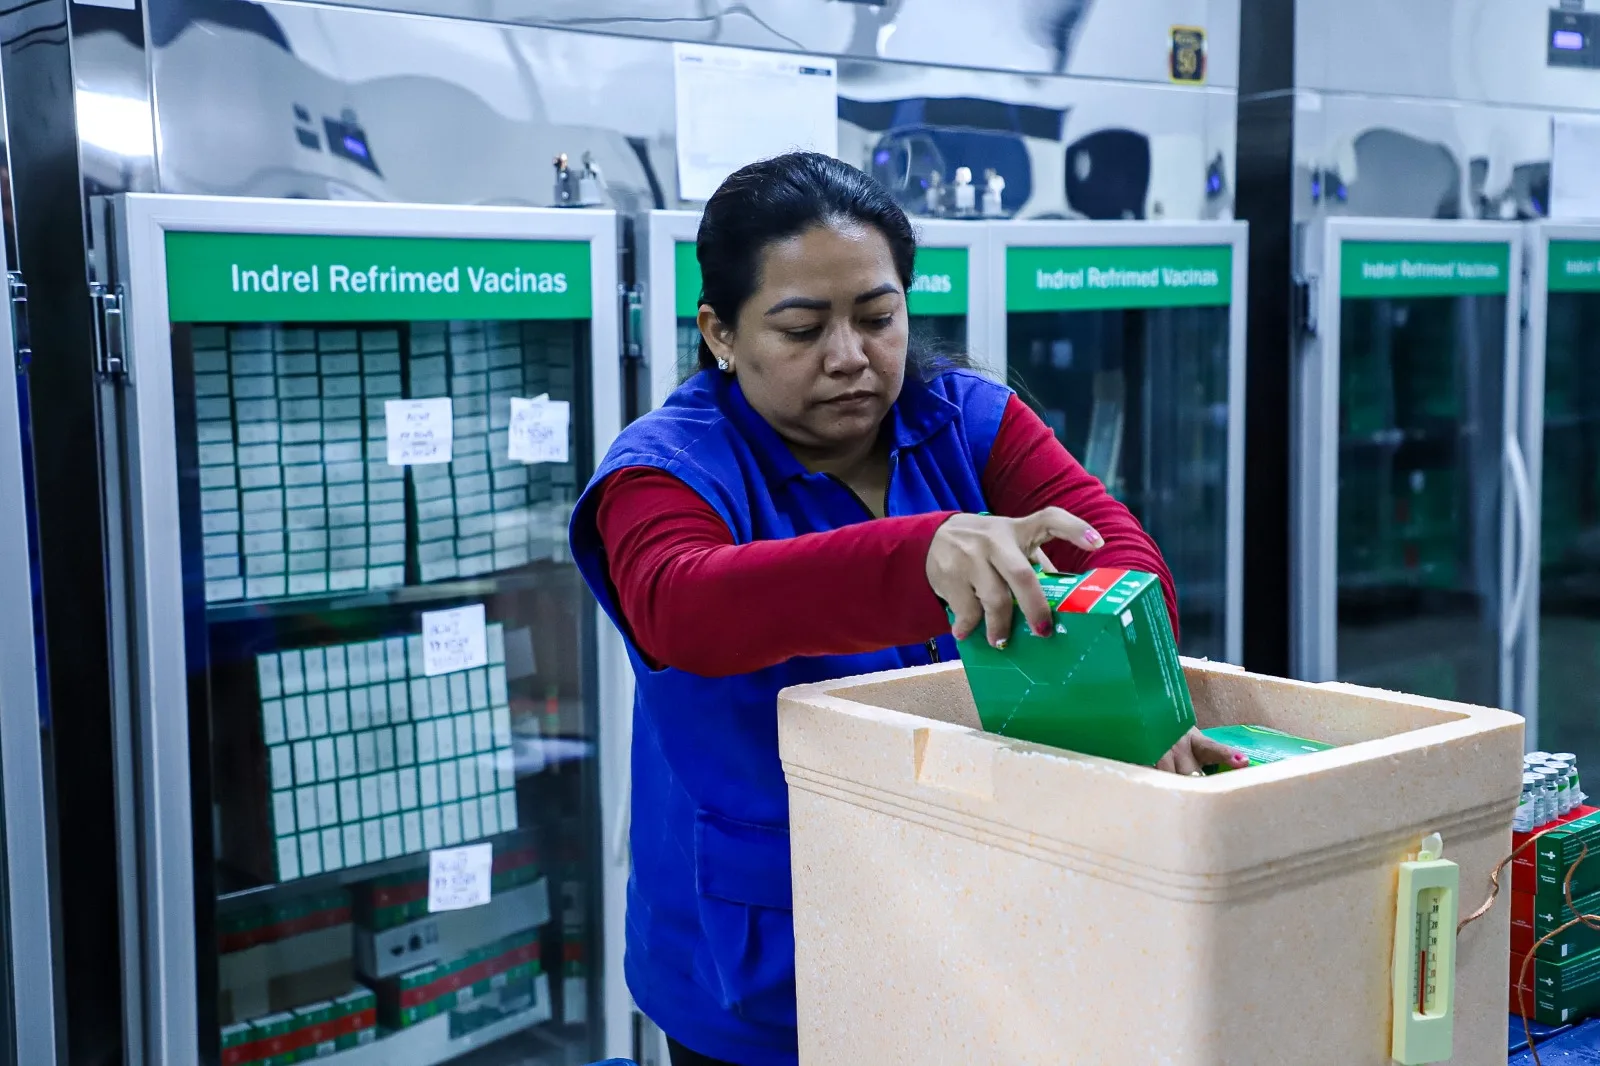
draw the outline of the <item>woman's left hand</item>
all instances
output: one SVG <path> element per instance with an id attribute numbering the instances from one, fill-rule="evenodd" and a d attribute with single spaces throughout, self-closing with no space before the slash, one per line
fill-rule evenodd
<path id="1" fill-rule="evenodd" d="M 1229 766 L 1236 769 L 1246 765 L 1248 761 L 1246 757 L 1208 737 L 1197 728 L 1192 729 L 1164 756 L 1156 764 L 1156 769 L 1188 776 L 1200 774 L 1205 766 Z"/>

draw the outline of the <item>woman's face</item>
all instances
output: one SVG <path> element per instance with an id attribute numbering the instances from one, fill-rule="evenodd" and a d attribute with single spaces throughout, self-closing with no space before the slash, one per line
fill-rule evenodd
<path id="1" fill-rule="evenodd" d="M 908 332 L 906 300 L 887 241 L 875 227 L 848 222 L 815 226 L 796 236 L 769 245 L 761 256 L 759 286 L 731 324 L 721 322 L 707 305 L 700 309 L 699 326 L 714 355 L 730 364 L 749 403 L 800 454 L 831 455 L 874 441 L 879 425 L 900 392 L 904 378 Z"/>

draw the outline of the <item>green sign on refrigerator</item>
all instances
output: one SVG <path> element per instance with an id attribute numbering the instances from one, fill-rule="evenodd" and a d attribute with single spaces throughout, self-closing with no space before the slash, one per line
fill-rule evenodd
<path id="1" fill-rule="evenodd" d="M 908 311 L 912 316 L 965 316 L 969 311 L 969 253 L 966 247 L 921 247 L 917 252 L 913 285 L 908 297 Z"/>
<path id="2" fill-rule="evenodd" d="M 591 318 L 590 251 L 586 241 L 535 241 L 399 237 L 370 237 L 169 231 L 166 238 L 169 319 L 176 322 L 313 322 L 408 320 L 570 320 Z"/>
<path id="3" fill-rule="evenodd" d="M 675 244 L 674 256 L 675 266 L 675 297 L 676 317 L 680 319 L 692 319 L 697 318 L 702 280 L 696 252 L 696 244 L 692 241 L 680 241 Z"/>
<path id="4" fill-rule="evenodd" d="M 968 313 L 969 257 L 967 248 L 923 247 L 917 251 L 914 279 L 908 298 L 908 314 L 922 316 L 964 316 Z M 675 282 L 675 316 L 680 319 L 691 319 L 697 317 L 702 281 L 694 241 L 678 241 L 674 250 Z"/>
<path id="5" fill-rule="evenodd" d="M 1549 246 L 1549 264 L 1548 287 L 1551 292 L 1591 292 L 1600 291 L 1600 241 L 1552 241 Z"/>
<path id="6" fill-rule="evenodd" d="M 1232 298 L 1232 248 L 1228 245 L 1156 245 L 1142 246 L 1011 247 L 1007 251 L 1006 278 L 1006 307 L 1008 312 L 1036 312 L 1228 305 Z"/>
<path id="7" fill-rule="evenodd" d="M 1509 292 L 1510 243 L 1406 242 L 1347 241 L 1341 246 L 1341 298 L 1396 298 L 1443 296 L 1504 295 Z"/>

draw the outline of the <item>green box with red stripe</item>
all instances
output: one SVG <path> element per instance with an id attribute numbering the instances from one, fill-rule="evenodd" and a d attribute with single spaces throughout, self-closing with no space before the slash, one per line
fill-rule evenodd
<path id="1" fill-rule="evenodd" d="M 981 722 L 987 731 L 1031 742 L 1137 764 L 1154 765 L 1196 722 L 1159 579 L 1148 572 L 1103 568 L 1077 575 L 1039 574 L 1055 623 L 1048 637 L 1033 635 L 1019 607 L 1015 611 L 1012 631 L 1005 649 L 992 648 L 982 625 L 958 646 Z"/>

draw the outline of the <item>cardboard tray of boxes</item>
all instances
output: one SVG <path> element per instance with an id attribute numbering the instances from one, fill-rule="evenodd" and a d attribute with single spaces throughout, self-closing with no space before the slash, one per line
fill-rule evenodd
<path id="1" fill-rule="evenodd" d="M 916 668 L 789 689 L 779 699 L 780 748 L 790 795 L 801 1062 L 950 1063 L 1160 1062 L 1174 1066 L 1381 1066 L 1390 1062 L 1397 868 L 1434 832 L 1460 870 L 1460 912 L 1467 915 L 1487 896 L 1490 871 L 1508 855 L 1521 775 L 1522 719 L 1505 712 L 1333 683 L 1311 684 L 1253 675 L 1225 665 L 1182 662 L 1199 726 L 1259 725 L 1334 747 L 1214 776 L 1185 777 L 984 732 L 961 664 Z M 1456 945 L 1454 1063 L 1502 1062 L 1512 900 L 1502 897 L 1488 915 L 1464 929 Z"/>

